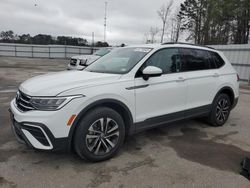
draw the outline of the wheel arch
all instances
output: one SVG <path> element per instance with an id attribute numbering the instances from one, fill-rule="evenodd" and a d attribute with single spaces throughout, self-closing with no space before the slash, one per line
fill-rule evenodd
<path id="1" fill-rule="evenodd" d="M 231 104 L 233 105 L 234 104 L 235 96 L 233 89 L 229 86 L 224 86 L 226 87 L 222 87 L 217 93 L 214 98 L 215 99 L 218 95 L 223 93 L 228 95 L 230 99 Z"/>
<path id="2" fill-rule="evenodd" d="M 133 117 L 131 112 L 127 106 L 122 102 L 114 99 L 101 99 L 92 103 L 83 109 L 77 116 L 75 120 L 70 129 L 69 134 L 69 148 L 72 149 L 72 146 L 74 134 L 79 122 L 84 116 L 85 115 L 91 110 L 98 107 L 108 107 L 114 110 L 120 114 L 123 119 L 125 124 L 126 134 L 127 135 L 128 135 L 134 132 L 135 127 L 133 127 Z"/>

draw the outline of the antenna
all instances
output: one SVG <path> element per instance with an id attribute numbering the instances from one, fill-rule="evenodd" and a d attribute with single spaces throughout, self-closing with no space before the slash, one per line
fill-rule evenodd
<path id="1" fill-rule="evenodd" d="M 105 2 L 105 11 L 104 24 L 104 42 L 106 42 L 106 35 L 107 21 L 107 6 L 108 2 Z"/>

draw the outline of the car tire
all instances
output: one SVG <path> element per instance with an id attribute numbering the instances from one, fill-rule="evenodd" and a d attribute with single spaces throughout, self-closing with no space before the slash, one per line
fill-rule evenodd
<path id="1" fill-rule="evenodd" d="M 123 119 L 120 114 L 112 109 L 105 107 L 99 107 L 92 110 L 85 115 L 81 120 L 76 130 L 74 137 L 74 147 L 77 154 L 83 159 L 87 159 L 88 161 L 97 162 L 106 160 L 111 158 L 119 151 L 123 144 L 125 136 L 125 127 Z"/>
<path id="2" fill-rule="evenodd" d="M 216 96 L 212 105 L 212 108 L 210 113 L 208 117 L 208 121 L 211 126 L 216 126 L 214 127 L 223 126 L 226 122 L 230 114 L 232 104 L 231 103 L 229 96 L 226 94 L 223 93 Z"/>

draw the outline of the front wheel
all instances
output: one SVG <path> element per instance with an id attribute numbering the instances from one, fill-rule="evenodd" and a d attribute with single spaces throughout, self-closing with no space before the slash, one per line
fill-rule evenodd
<path id="1" fill-rule="evenodd" d="M 77 154 L 82 158 L 95 162 L 106 160 L 114 156 L 119 150 L 123 144 L 125 135 L 125 127 L 124 122 L 120 114 L 113 110 L 109 108 L 104 107 L 100 107 L 91 111 L 84 116 L 81 121 L 76 131 L 74 138 L 74 146 Z"/>
<path id="2" fill-rule="evenodd" d="M 210 114 L 208 118 L 210 125 L 215 126 L 223 126 L 226 122 L 227 121 L 230 114 L 231 108 L 231 102 L 229 96 L 226 94 L 219 94 L 214 100 Z"/>

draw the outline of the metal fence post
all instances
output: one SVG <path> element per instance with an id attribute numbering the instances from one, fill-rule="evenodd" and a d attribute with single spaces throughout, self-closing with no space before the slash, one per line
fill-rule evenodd
<path id="1" fill-rule="evenodd" d="M 51 58 L 51 47 L 49 45 L 49 58 Z"/>
<path id="2" fill-rule="evenodd" d="M 32 59 L 34 55 L 33 54 L 33 46 L 31 46 L 31 47 Z"/>
<path id="3" fill-rule="evenodd" d="M 249 75 L 248 82 L 248 86 L 250 86 L 250 72 L 249 70 Z"/>
<path id="4" fill-rule="evenodd" d="M 67 54 L 66 56 L 67 51 L 66 50 L 67 46 L 65 46 L 65 59 L 67 58 Z"/>
<path id="5" fill-rule="evenodd" d="M 15 44 L 15 57 L 17 57 L 17 49 Z"/>

